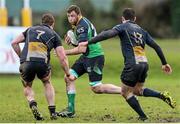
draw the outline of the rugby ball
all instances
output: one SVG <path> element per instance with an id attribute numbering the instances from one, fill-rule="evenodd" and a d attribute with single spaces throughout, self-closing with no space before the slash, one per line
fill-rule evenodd
<path id="1" fill-rule="evenodd" d="M 67 33 L 67 36 L 70 37 L 70 41 L 73 46 L 78 46 L 78 41 L 76 39 L 74 32 L 71 30 L 70 29 Z"/>

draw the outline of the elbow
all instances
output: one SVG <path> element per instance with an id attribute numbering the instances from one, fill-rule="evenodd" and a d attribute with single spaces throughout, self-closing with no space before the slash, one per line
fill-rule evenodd
<path id="1" fill-rule="evenodd" d="M 157 44 L 156 49 L 161 49 L 159 45 L 158 46 Z"/>
<path id="2" fill-rule="evenodd" d="M 11 42 L 11 43 L 12 48 L 15 44 L 14 42 Z"/>
<path id="3" fill-rule="evenodd" d="M 12 42 L 11 45 L 14 49 L 17 44 L 14 42 Z"/>
<path id="4" fill-rule="evenodd" d="M 156 45 L 158 46 L 154 47 L 155 51 L 158 52 L 162 51 L 160 47 L 161 46 Z"/>
<path id="5" fill-rule="evenodd" d="M 11 44 L 12 47 L 14 47 L 18 44 L 14 41 L 12 41 Z"/>

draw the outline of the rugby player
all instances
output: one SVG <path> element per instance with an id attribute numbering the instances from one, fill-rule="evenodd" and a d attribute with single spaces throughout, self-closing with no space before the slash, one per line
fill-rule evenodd
<path id="1" fill-rule="evenodd" d="M 34 96 L 34 92 L 32 88 L 33 81 L 36 75 L 43 83 L 45 90 L 45 94 L 48 104 L 48 108 L 50 112 L 50 117 L 53 121 L 53 119 L 57 119 L 57 115 L 55 111 L 55 96 L 54 89 L 52 85 L 50 80 L 51 76 L 50 57 L 50 50 L 54 48 L 59 59 L 62 67 L 67 77 L 70 76 L 69 69 L 68 60 L 67 58 L 59 36 L 53 29 L 55 23 L 55 19 L 52 15 L 48 13 L 49 14 L 44 14 L 42 17 L 42 24 L 37 26 L 33 26 L 29 28 L 18 36 L 12 41 L 12 46 L 17 55 L 19 56 L 20 60 L 20 68 L 19 70 L 21 75 L 22 81 L 24 88 L 24 94 L 29 102 L 29 106 L 31 109 L 35 119 L 38 120 L 44 120 L 43 116 L 42 115 L 38 110 L 37 103 L 35 100 Z M 19 44 L 20 43 L 21 43 L 24 42 L 24 47 L 22 51 L 21 50 Z"/>
<path id="2" fill-rule="evenodd" d="M 150 97 L 155 97 L 161 99 L 171 106 L 171 107 L 175 109 L 176 103 L 169 94 L 168 92 L 160 92 L 147 88 L 144 87 L 145 80 L 147 76 L 148 68 L 148 62 L 145 53 L 145 44 L 153 48 L 156 52 L 161 61 L 162 65 L 162 70 L 167 74 L 171 74 L 172 70 L 170 65 L 168 64 L 160 47 L 159 46 L 153 39 L 149 34 L 148 32 L 143 29 L 138 25 L 135 22 L 136 19 L 135 12 L 132 8 L 127 8 L 123 10 L 122 23 L 115 26 L 111 29 L 106 31 L 103 31 L 95 37 L 88 41 L 88 45 L 111 38 L 116 36 L 120 36 L 119 37 L 121 41 L 121 49 L 123 54 L 124 60 L 124 68 L 121 75 L 122 86 L 122 95 L 125 99 L 132 109 L 138 113 L 139 117 L 140 120 L 144 120 L 148 119 L 148 118 L 142 109 L 135 95 L 139 96 Z M 81 51 L 85 50 L 87 50 L 83 47 L 87 45 L 86 43 L 78 45 Z"/>
<path id="3" fill-rule="evenodd" d="M 88 46 L 87 50 L 83 53 L 77 48 L 79 47 L 74 47 L 73 49 L 65 50 L 66 54 L 66 55 L 70 55 L 83 54 L 76 61 L 72 66 L 70 70 L 71 76 L 67 77 L 66 75 L 65 78 L 66 86 L 68 101 L 68 106 L 65 110 L 61 111 L 58 115 L 62 117 L 74 117 L 75 113 L 75 96 L 76 92 L 75 85 L 74 81 L 81 76 L 86 73 L 88 74 L 89 78 L 89 84 L 93 92 L 98 94 L 102 93 L 113 94 L 120 94 L 121 92 L 121 87 L 116 86 L 112 84 L 102 84 L 101 79 L 102 81 L 102 72 L 104 64 L 104 53 L 100 44 L 101 43 L 98 43 L 89 45 Z M 89 40 L 93 37 L 97 35 L 96 30 L 92 23 L 86 18 L 82 16 L 81 11 L 79 7 L 75 5 L 71 5 L 68 9 L 67 11 L 67 15 L 69 23 L 72 25 L 72 28 L 76 37 L 77 42 L 80 44 Z M 69 45 L 70 41 L 70 37 L 66 36 L 68 37 L 65 37 L 65 40 Z"/>

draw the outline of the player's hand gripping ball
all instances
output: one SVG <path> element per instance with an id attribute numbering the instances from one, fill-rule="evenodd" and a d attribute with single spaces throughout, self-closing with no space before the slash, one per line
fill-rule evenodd
<path id="1" fill-rule="evenodd" d="M 76 39 L 74 32 L 71 30 L 70 29 L 67 33 L 67 35 L 70 39 L 70 44 L 74 46 L 78 46 L 78 41 Z"/>

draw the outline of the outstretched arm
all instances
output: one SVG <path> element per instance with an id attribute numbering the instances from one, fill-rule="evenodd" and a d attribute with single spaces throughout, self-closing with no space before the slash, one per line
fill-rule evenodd
<path id="1" fill-rule="evenodd" d="M 147 41 L 147 44 L 155 50 L 161 61 L 162 65 L 168 64 L 167 63 L 167 62 L 161 48 L 160 47 L 157 43 L 153 42 L 148 43 Z"/>
<path id="2" fill-rule="evenodd" d="M 87 52 L 86 51 L 86 49 L 87 47 L 83 48 L 79 47 L 83 45 L 83 46 L 87 46 L 88 42 L 89 41 L 85 41 L 85 42 L 78 43 L 80 44 L 76 47 L 72 49 L 66 50 L 65 49 L 65 54 L 68 55 L 77 55 L 83 53 Z"/>
<path id="3" fill-rule="evenodd" d="M 170 65 L 168 64 L 167 63 L 167 62 L 163 53 L 159 45 L 155 42 L 154 41 L 150 36 L 149 39 L 150 37 L 149 41 L 148 39 L 146 43 L 155 50 L 161 61 L 162 65 L 162 69 L 165 73 L 170 74 L 172 73 L 172 70 Z"/>
<path id="4" fill-rule="evenodd" d="M 109 29 L 111 30 L 103 31 L 99 34 L 93 38 L 87 43 L 90 44 L 91 44 L 99 42 L 116 36 L 120 33 L 115 29 Z"/>

